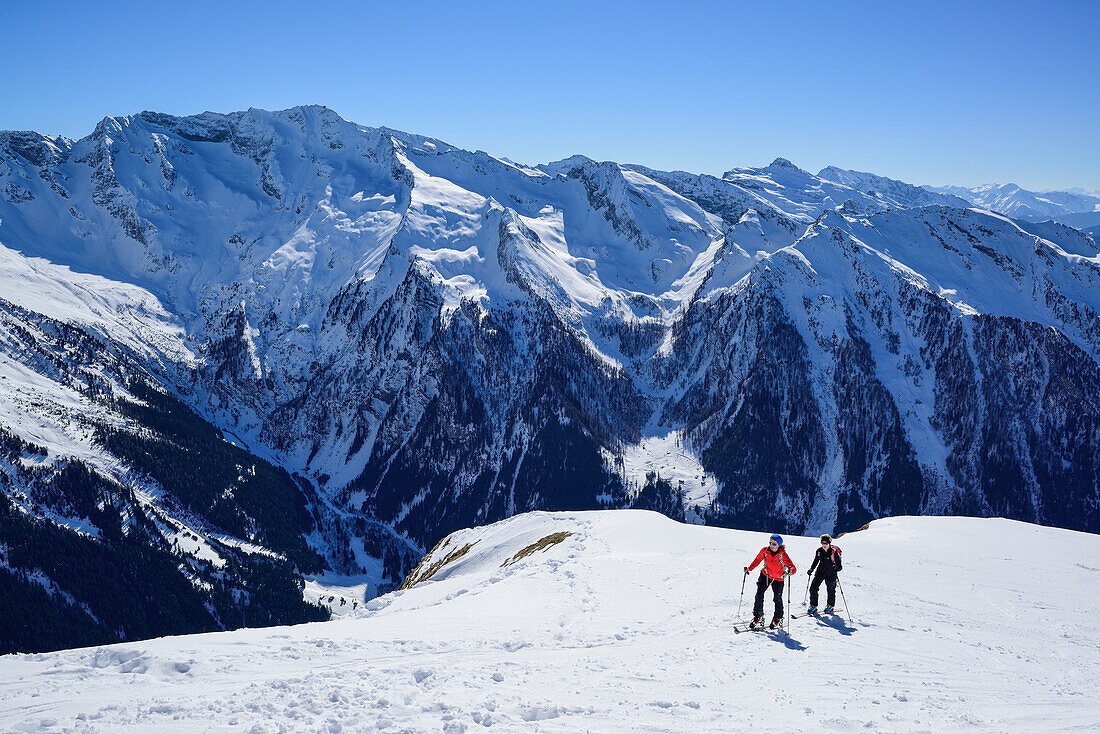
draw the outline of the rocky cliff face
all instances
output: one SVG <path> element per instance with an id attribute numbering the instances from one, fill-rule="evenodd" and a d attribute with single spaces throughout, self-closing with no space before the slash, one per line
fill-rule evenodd
<path id="1" fill-rule="evenodd" d="M 734 168 L 721 178 L 574 159 L 528 168 L 421 136 L 355 125 L 320 107 L 178 118 L 150 113 L 105 121 L 80 142 L 26 133 L 0 133 L 0 242 L 5 247 L 5 307 L 89 330 L 105 349 L 125 349 L 132 371 L 182 399 L 234 443 L 286 473 L 311 515 L 297 530 L 328 573 L 369 575 L 375 588 L 398 580 L 417 554 L 449 531 L 527 510 L 641 506 L 697 521 L 788 532 L 844 531 L 886 514 L 988 513 L 1100 532 L 1096 384 L 1100 351 L 1100 260 L 1094 240 L 1065 225 L 1023 223 L 962 205 L 961 200 L 876 176 L 828 169 L 816 177 L 782 159 L 760 169 Z M 79 449 L 125 486 L 137 462 L 104 439 L 83 439 L 53 411 L 11 399 L 0 419 L 21 440 L 53 438 L 49 461 L 59 467 Z M 10 338 L 2 355 L 23 380 L 65 381 L 22 355 L 26 337 Z M 252 524 L 207 516 L 205 526 L 273 548 L 262 521 L 243 509 Z M 99 388 L 104 395 L 134 397 L 122 379 Z M 24 427 L 31 414 L 43 430 Z"/>

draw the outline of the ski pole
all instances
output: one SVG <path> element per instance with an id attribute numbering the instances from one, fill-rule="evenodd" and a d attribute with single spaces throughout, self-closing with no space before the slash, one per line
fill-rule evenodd
<path id="1" fill-rule="evenodd" d="M 791 586 L 789 583 L 787 586 L 787 624 L 785 628 L 786 634 L 789 639 L 789 626 L 791 619 Z"/>
<path id="2" fill-rule="evenodd" d="M 807 603 L 809 587 L 810 587 L 810 575 L 808 572 L 807 577 L 807 583 L 806 590 L 804 594 L 804 599 L 803 604 L 805 605 Z"/>
<path id="3" fill-rule="evenodd" d="M 741 594 L 739 599 L 739 603 L 737 615 L 738 620 L 740 620 L 740 610 L 742 605 L 743 599 L 743 595 L 746 581 L 748 574 L 747 570 L 743 575 L 743 578 L 741 590 Z"/>
<path id="4" fill-rule="evenodd" d="M 839 575 L 837 575 L 837 581 L 838 587 L 840 591 L 844 605 L 844 610 L 848 616 L 850 623 L 854 624 L 851 617 L 850 610 L 848 607 L 841 582 L 840 581 Z"/>

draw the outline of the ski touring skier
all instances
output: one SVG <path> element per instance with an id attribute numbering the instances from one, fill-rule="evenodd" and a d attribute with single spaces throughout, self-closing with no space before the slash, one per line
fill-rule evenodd
<path id="1" fill-rule="evenodd" d="M 757 588 L 753 611 L 753 619 L 748 628 L 755 629 L 763 625 L 763 617 L 765 593 L 768 588 L 772 589 L 774 597 L 774 615 L 769 628 L 775 629 L 781 626 L 784 610 L 782 596 L 785 579 L 796 572 L 796 568 L 786 551 L 782 537 L 776 533 L 770 537 L 768 546 L 762 549 L 750 565 L 743 569 L 746 576 L 758 565 L 764 563 L 757 581 Z"/>
<path id="2" fill-rule="evenodd" d="M 836 598 L 837 573 L 842 570 L 842 554 L 840 549 L 832 544 L 832 538 L 827 534 L 820 537 L 821 546 L 816 550 L 814 559 L 809 571 L 813 578 L 809 591 L 810 603 L 807 613 L 816 614 L 818 610 L 819 589 L 824 580 L 827 591 L 827 604 L 823 611 L 826 614 L 834 612 Z"/>

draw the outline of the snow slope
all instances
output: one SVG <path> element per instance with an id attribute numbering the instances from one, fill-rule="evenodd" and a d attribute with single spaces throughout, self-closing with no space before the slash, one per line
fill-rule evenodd
<path id="1" fill-rule="evenodd" d="M 24 257 L 0 243 L 0 312 L 9 303 L 56 321 L 80 327 L 128 352 L 155 374 L 194 369 L 197 360 L 185 343 L 184 331 L 153 295 L 143 289 L 93 275 L 79 273 L 39 258 Z M 115 461 L 92 442 L 85 420 L 92 417 L 114 424 L 121 422 L 102 406 L 95 404 L 58 375 L 46 372 L 31 358 L 32 347 L 23 341 L 30 325 L 15 326 L 16 316 L 6 314 L 0 318 L 0 414 L 3 424 L 22 439 L 47 446 L 55 456 L 75 456 L 106 469 Z"/>
<path id="2" fill-rule="evenodd" d="M 456 532 L 430 554 L 420 571 L 451 556 L 428 580 L 375 600 L 354 616 L 327 623 L 210 634 L 0 659 L 0 728 L 9 731 L 358 731 L 648 731 L 817 730 L 950 731 L 1094 730 L 1100 723 L 1100 663 L 1095 646 L 1100 623 L 1088 608 L 1100 589 L 1100 540 L 1097 536 L 997 519 L 903 517 L 875 521 L 868 529 L 840 538 L 847 565 L 842 577 L 854 624 L 838 616 L 794 621 L 789 633 L 734 633 L 742 567 L 762 545 L 765 534 L 676 524 L 651 512 L 624 511 L 521 515 L 493 525 Z M 799 606 L 815 538 L 787 538 L 798 569 L 791 594 Z M 518 553 L 541 539 L 547 546 L 516 559 Z M 572 533 L 556 544 L 546 540 L 553 533 Z"/>

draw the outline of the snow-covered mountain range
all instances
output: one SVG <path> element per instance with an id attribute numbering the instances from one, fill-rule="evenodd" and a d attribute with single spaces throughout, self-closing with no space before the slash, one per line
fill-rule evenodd
<path id="1" fill-rule="evenodd" d="M 980 207 L 1021 219 L 1032 221 L 1054 220 L 1080 228 L 1100 226 L 1100 193 L 1078 189 L 1062 191 L 1035 192 L 1024 189 L 1016 184 L 992 184 L 971 188 L 954 186 L 924 187 L 931 192 L 956 196 Z"/>
<path id="2" fill-rule="evenodd" d="M 1100 532 L 1100 261 L 1095 240 L 1065 224 L 1012 219 L 959 198 L 872 175 L 830 168 L 815 176 L 780 158 L 764 168 L 736 168 L 716 177 L 575 158 L 529 167 L 420 136 L 357 125 L 322 107 L 176 117 L 152 113 L 106 119 L 79 141 L 30 133 L 0 132 L 0 396 L 6 521 L 28 540 L 59 527 L 97 547 L 132 541 L 174 567 L 206 614 L 200 629 L 309 618 L 315 608 L 290 604 L 294 582 L 313 600 L 376 594 L 399 583 L 426 549 L 451 531 L 532 510 L 639 507 L 709 524 L 800 532 L 846 530 L 886 515 L 977 513 Z M 39 564 L 36 544 L 4 550 L 4 582 L 43 590 L 81 620 L 111 616 Z M 258 558 L 278 572 L 280 595 L 254 595 Z"/>
<path id="3" fill-rule="evenodd" d="M 309 731 L 727 732 L 732 731 L 1088 731 L 1100 720 L 1100 660 L 1094 650 L 1100 622 L 1087 600 L 1099 593 L 1100 536 L 997 519 L 904 517 L 872 522 L 868 529 L 838 538 L 846 562 L 839 583 L 847 609 L 839 614 L 794 619 L 786 631 L 735 633 L 732 627 L 751 613 L 753 577 L 737 615 L 742 568 L 764 544 L 767 534 L 678 524 L 649 512 L 528 513 L 490 526 L 459 531 L 433 551 L 411 587 L 379 598 L 342 619 L 325 623 L 177 637 L 43 654 L 0 656 L 0 727 L 7 731 Z M 785 542 L 799 570 L 791 579 L 791 607 L 803 612 L 807 568 L 817 538 L 788 537 Z"/>

